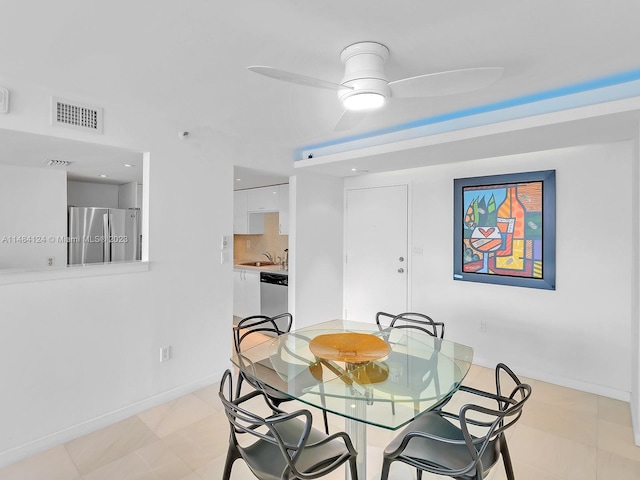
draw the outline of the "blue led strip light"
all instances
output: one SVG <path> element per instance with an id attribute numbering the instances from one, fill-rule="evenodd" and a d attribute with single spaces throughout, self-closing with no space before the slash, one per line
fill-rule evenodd
<path id="1" fill-rule="evenodd" d="M 413 134 L 405 135 L 403 139 L 411 138 L 476 126 L 545 113 L 637 96 L 640 95 L 640 68 L 622 73 L 580 83 L 470 108 L 424 118 L 377 130 L 301 147 L 295 150 L 295 160 L 303 160 L 305 152 L 323 149 L 323 154 L 327 154 L 371 146 L 371 139 L 398 132 L 441 124 L 441 128 L 432 128 L 427 132 L 420 129 Z M 453 125 L 447 122 L 466 118 L 470 121 Z M 394 140 L 381 138 L 376 144 L 383 144 Z M 349 149 L 345 144 L 355 142 Z M 515 108 L 527 106 L 526 110 Z M 469 117 L 475 117 L 472 121 Z M 370 142 L 358 142 L 368 140 Z"/>

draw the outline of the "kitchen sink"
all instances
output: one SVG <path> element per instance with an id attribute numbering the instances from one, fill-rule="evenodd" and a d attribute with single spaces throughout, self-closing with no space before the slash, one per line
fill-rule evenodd
<path id="1" fill-rule="evenodd" d="M 237 265 L 246 266 L 252 266 L 256 267 L 265 266 L 271 266 L 276 264 L 269 262 L 255 261 L 253 262 L 248 262 L 240 263 Z"/>

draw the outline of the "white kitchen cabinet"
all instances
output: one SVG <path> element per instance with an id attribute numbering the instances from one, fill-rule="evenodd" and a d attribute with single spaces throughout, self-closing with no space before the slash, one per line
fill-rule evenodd
<path id="1" fill-rule="evenodd" d="M 264 215 L 260 213 L 253 213 L 248 211 L 248 192 L 251 190 L 240 190 L 234 192 L 234 230 L 233 228 L 234 234 L 264 234 Z"/>
<path id="2" fill-rule="evenodd" d="M 247 208 L 248 212 L 274 212 L 279 210 L 279 186 L 274 186 L 272 187 L 265 187 L 250 189 L 246 190 L 247 194 Z"/>
<path id="3" fill-rule="evenodd" d="M 289 235 L 289 184 L 279 185 L 279 235 Z"/>
<path id="4" fill-rule="evenodd" d="M 249 270 L 240 270 L 234 269 L 234 286 L 233 315 L 244 318 L 252 315 L 256 315 L 260 314 L 260 272 Z"/>
<path id="5" fill-rule="evenodd" d="M 248 233 L 248 223 L 247 200 L 247 192 L 244 190 L 234 191 L 234 203 L 233 232 L 239 234 L 244 234 Z"/>

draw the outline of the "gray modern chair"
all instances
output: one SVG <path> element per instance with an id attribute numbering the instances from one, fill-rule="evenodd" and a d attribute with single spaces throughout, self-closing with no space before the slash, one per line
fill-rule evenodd
<path id="1" fill-rule="evenodd" d="M 505 431 L 516 423 L 521 416 L 523 407 L 531 393 L 531 387 L 521 382 L 507 366 L 501 363 L 497 365 L 495 372 L 496 384 L 496 393 L 491 393 L 464 386 L 459 390 L 474 396 L 479 402 L 466 404 L 461 407 L 458 414 L 449 413 L 442 410 L 431 411 L 416 418 L 385 448 L 381 480 L 387 480 L 391 464 L 397 460 L 417 468 L 417 480 L 420 480 L 424 471 L 461 480 L 482 480 L 502 456 L 508 480 L 515 480 L 513 469 L 505 435 Z M 507 378 L 513 387 L 508 393 L 501 382 L 502 378 Z"/>
<path id="2" fill-rule="evenodd" d="M 382 329 L 386 327 L 399 328 L 411 328 L 419 330 L 432 336 L 438 338 L 444 338 L 445 327 L 443 322 L 436 322 L 428 316 L 422 313 L 408 312 L 395 315 L 385 312 L 378 312 L 375 319 L 378 327 Z M 383 318 L 388 319 L 388 326 L 383 322 Z"/>
<path id="3" fill-rule="evenodd" d="M 388 328 L 414 329 L 441 340 L 444 336 L 445 328 L 444 323 L 440 322 L 436 322 L 426 315 L 421 313 L 407 312 L 396 315 L 385 312 L 378 312 L 375 317 L 376 323 L 380 330 L 384 332 Z M 412 380 L 409 384 L 414 388 L 419 387 L 418 390 L 422 390 L 435 380 L 433 376 L 437 370 L 436 363 L 438 358 L 437 351 L 440 347 L 439 341 L 435 341 L 435 345 L 436 349 L 430 359 L 415 359 L 416 362 L 425 364 L 424 368 L 424 372 L 420 373 L 418 377 Z M 391 401 L 392 414 L 395 414 L 395 400 L 392 394 Z M 414 409 L 419 410 L 419 400 L 414 400 Z M 385 333 L 385 338 L 389 343 L 391 339 L 390 332 Z M 391 353 L 387 363 L 390 364 L 393 362 L 393 353 Z M 439 396 L 438 382 L 436 380 L 436 392 Z M 421 368 L 412 368 L 418 374 Z M 448 400 L 444 399 L 443 404 Z M 427 370 L 430 374 L 426 375 Z"/>
<path id="4" fill-rule="evenodd" d="M 244 396 L 233 399 L 232 375 L 228 369 L 221 379 L 219 395 L 230 425 L 230 440 L 222 480 L 229 480 L 235 460 L 242 458 L 256 477 L 260 480 L 308 480 L 323 477 L 348 462 L 352 479 L 357 480 L 356 458 L 357 454 L 348 435 L 343 432 L 327 435 L 312 427 L 312 417 L 309 411 L 303 410 L 287 413 L 280 410 L 270 402 L 269 397 L 261 390 L 254 390 Z M 257 397 L 261 397 L 271 414 L 265 417 L 260 416 L 252 411 L 256 406 L 256 400 L 249 402 L 251 408 L 243 404 Z"/>
<path id="5" fill-rule="evenodd" d="M 274 317 L 262 315 L 256 315 L 244 318 L 237 323 L 233 328 L 233 337 L 235 350 L 238 355 L 242 352 L 242 344 L 251 336 L 257 334 L 277 336 L 290 332 L 293 321 L 293 316 L 289 313 L 284 313 Z M 242 384 L 245 381 L 254 388 L 260 388 L 256 381 L 250 376 L 240 372 L 238 377 L 236 397 L 240 396 Z M 284 401 L 292 399 L 274 390 L 266 390 L 272 402 L 277 406 Z"/>
<path id="6" fill-rule="evenodd" d="M 259 334 L 277 336 L 290 332 L 293 321 L 293 316 L 289 313 L 285 313 L 272 317 L 261 315 L 256 315 L 244 318 L 237 323 L 233 328 L 234 345 L 236 354 L 241 355 L 242 351 L 242 344 L 252 335 Z M 251 376 L 241 371 L 240 370 L 236 387 L 236 397 L 240 397 L 242 385 L 245 381 L 255 389 L 262 389 L 268 396 L 271 402 L 277 407 L 284 402 L 293 400 L 293 398 L 265 385 L 261 385 Z M 326 411 L 323 410 L 323 416 L 325 428 L 325 432 L 329 435 L 328 419 Z"/>

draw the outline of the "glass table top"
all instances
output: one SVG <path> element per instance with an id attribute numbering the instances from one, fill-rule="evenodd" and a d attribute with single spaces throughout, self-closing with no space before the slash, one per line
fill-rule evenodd
<path id="1" fill-rule="evenodd" d="M 344 417 L 389 429 L 396 429 L 404 425 L 421 413 L 437 406 L 451 396 L 458 388 L 469 370 L 473 356 L 472 348 L 458 343 L 435 338 L 418 330 L 406 328 L 380 328 L 375 324 L 338 320 L 333 320 L 304 328 L 267 340 L 232 357 L 232 362 L 241 370 L 264 384 L 304 403 Z"/>

